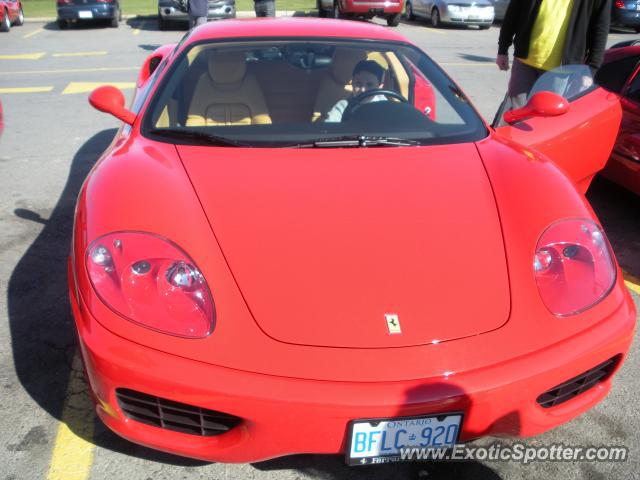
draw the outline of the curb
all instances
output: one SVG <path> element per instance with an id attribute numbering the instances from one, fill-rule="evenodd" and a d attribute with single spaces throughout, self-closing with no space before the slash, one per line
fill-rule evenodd
<path id="1" fill-rule="evenodd" d="M 309 11 L 284 10 L 275 12 L 277 17 L 286 17 L 293 16 L 297 13 L 303 13 L 307 16 L 318 16 L 314 11 Z M 123 20 L 137 19 L 138 20 L 156 20 L 158 16 L 155 14 L 146 14 L 144 15 L 141 14 L 137 15 L 123 15 Z M 54 22 L 58 19 L 55 17 L 32 17 L 28 18 L 25 18 L 24 23 L 33 23 Z M 254 11 L 236 11 L 236 18 L 255 18 L 256 16 Z"/>

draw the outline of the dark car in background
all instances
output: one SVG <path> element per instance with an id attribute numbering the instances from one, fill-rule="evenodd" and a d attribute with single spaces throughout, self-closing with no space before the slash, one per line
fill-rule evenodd
<path id="1" fill-rule="evenodd" d="M 492 0 L 494 7 L 494 18 L 496 21 L 500 21 L 504 20 L 507 8 L 509 4 L 510 0 Z"/>
<path id="2" fill-rule="evenodd" d="M 23 9 L 20 0 L 0 0 L 0 32 L 8 32 L 12 25 L 19 26 L 23 25 L 24 19 Z"/>
<path id="3" fill-rule="evenodd" d="M 613 0 L 612 5 L 611 26 L 628 27 L 633 28 L 638 33 L 640 33 L 640 0 Z"/>
<path id="4" fill-rule="evenodd" d="M 57 0 L 57 23 L 61 29 L 67 28 L 70 24 L 74 23 L 94 21 L 107 21 L 112 28 L 117 28 L 119 23 L 122 19 L 122 10 L 120 6 L 119 0 Z"/>
<path id="5" fill-rule="evenodd" d="M 175 22 L 188 22 L 187 0 L 158 0 L 158 26 L 161 31 L 165 29 Z M 235 0 L 208 0 L 208 20 L 231 18 L 236 18 L 236 9 Z"/>

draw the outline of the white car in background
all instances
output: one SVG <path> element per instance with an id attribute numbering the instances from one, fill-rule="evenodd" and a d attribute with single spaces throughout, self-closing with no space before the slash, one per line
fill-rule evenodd
<path id="1" fill-rule="evenodd" d="M 487 0 L 407 0 L 406 5 L 406 13 L 408 18 L 412 20 L 418 17 L 429 19 L 432 27 L 437 28 L 444 24 L 457 25 L 475 25 L 482 29 L 488 29 L 492 24 L 494 20 L 494 6 L 492 2 Z"/>

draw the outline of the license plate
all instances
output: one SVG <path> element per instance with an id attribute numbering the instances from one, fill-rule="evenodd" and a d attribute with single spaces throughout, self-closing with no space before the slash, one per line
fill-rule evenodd
<path id="1" fill-rule="evenodd" d="M 462 421 L 462 413 L 450 413 L 446 414 L 416 417 L 408 417 L 384 419 L 366 419 L 352 421 L 349 426 L 348 441 L 346 455 L 346 464 L 351 465 L 365 465 L 405 461 L 401 456 L 401 449 L 412 447 L 421 448 L 444 448 L 451 447 L 457 443 Z"/>
<path id="2" fill-rule="evenodd" d="M 93 18 L 93 14 L 92 11 L 79 11 L 79 18 L 86 19 L 88 19 Z"/>

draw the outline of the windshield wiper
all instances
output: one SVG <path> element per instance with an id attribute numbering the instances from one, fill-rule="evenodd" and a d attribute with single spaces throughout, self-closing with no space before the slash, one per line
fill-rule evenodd
<path id="1" fill-rule="evenodd" d="M 199 142 L 204 142 L 209 145 L 216 146 L 241 147 L 248 145 L 242 143 L 228 138 L 209 134 L 204 132 L 190 130 L 174 129 L 151 129 L 148 133 L 167 138 L 189 140 Z"/>
<path id="2" fill-rule="evenodd" d="M 322 148 L 355 147 L 388 146 L 413 146 L 420 145 L 419 141 L 394 137 L 358 135 L 349 135 L 319 139 L 308 143 L 296 144 L 287 146 L 287 148 Z"/>

